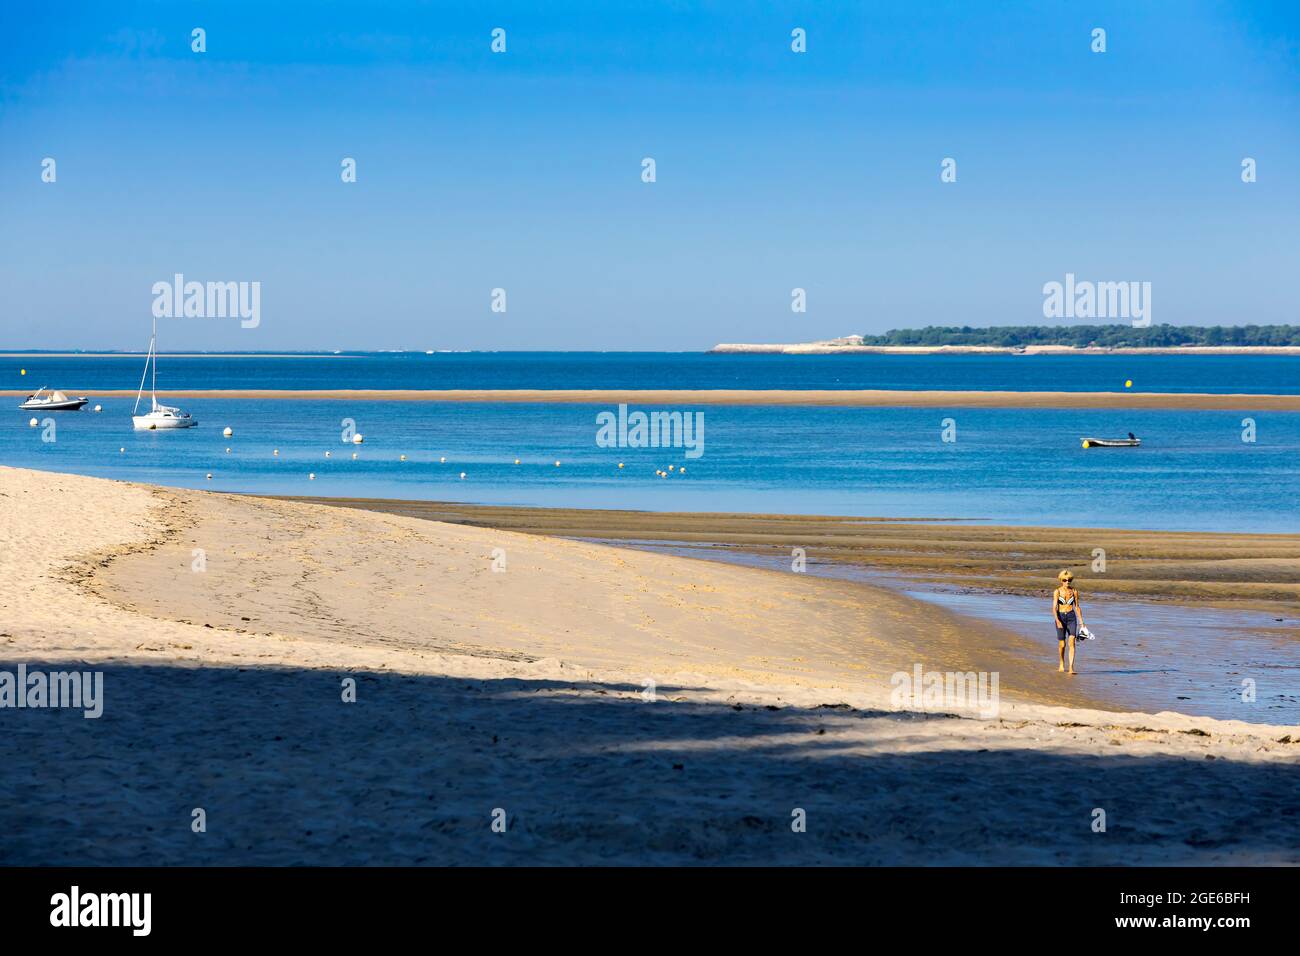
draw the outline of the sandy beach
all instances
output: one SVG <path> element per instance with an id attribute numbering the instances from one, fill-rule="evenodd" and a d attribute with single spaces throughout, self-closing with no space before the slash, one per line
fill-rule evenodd
<path id="1" fill-rule="evenodd" d="M 857 389 L 849 390 L 628 389 L 428 389 L 341 389 L 319 390 L 287 389 L 168 389 L 170 399 L 323 400 L 595 404 L 793 406 L 968 408 L 1152 409 L 1288 411 L 1300 410 L 1300 395 L 1125 392 L 970 391 Z M 61 389 L 70 395 L 86 395 L 93 398 L 136 398 L 134 390 L 98 390 L 70 387 Z M 25 397 L 29 392 L 0 389 L 0 397 Z"/>
<path id="2" fill-rule="evenodd" d="M 801 343 L 721 343 L 708 350 L 713 353 L 747 354 L 840 355 L 868 354 L 891 355 L 974 355 L 985 354 L 1046 355 L 1300 355 L 1300 346 L 1189 346 L 1167 347 L 1116 347 L 1057 345 L 1000 346 L 986 345 L 947 345 L 933 346 L 911 345 L 866 345 L 841 339 Z"/>
<path id="3" fill-rule="evenodd" d="M 868 565 L 919 580 L 1007 593 L 1040 594 L 1061 568 L 1071 568 L 1086 593 L 1229 607 L 1254 607 L 1295 618 L 1300 612 L 1300 535 L 1181 532 L 1087 528 L 1000 527 L 943 519 L 901 521 L 881 518 L 536 508 L 357 498 L 288 498 L 463 524 L 540 534 L 618 542 L 676 543 L 787 557 L 792 546 L 802 547 L 816 561 Z M 1094 570 L 1089 556 L 1099 547 L 1108 555 L 1104 570 Z"/>
<path id="4" fill-rule="evenodd" d="M 1013 634 L 873 586 L 718 564 L 503 529 L 308 502 L 258 499 L 0 468 L 0 621 L 4 665 L 104 671 L 104 715 L 96 721 L 66 710 L 1 710 L 0 750 L 12 788 L 3 809 L 3 863 L 1001 863 L 1299 863 L 1300 829 L 1293 801 L 1300 774 L 1295 729 L 1163 714 L 1101 711 L 1052 668 L 1027 665 Z M 924 669 L 999 671 L 1002 697 L 996 715 L 982 718 L 969 708 L 906 709 L 890 699 L 891 673 Z M 206 810 L 207 832 L 191 831 L 193 808 Z M 489 828 L 496 807 L 510 820 L 504 835 Z M 356 703 L 340 699 L 345 680 L 356 680 Z M 791 832 L 795 811 L 806 812 L 807 833 Z M 1109 820 L 1105 833 L 1092 830 L 1098 808 Z"/>

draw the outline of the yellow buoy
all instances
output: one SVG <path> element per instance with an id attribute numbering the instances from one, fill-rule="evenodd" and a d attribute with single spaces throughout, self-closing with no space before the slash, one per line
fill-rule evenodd
<path id="1" fill-rule="evenodd" d="M 619 470 L 624 468 L 624 463 L 619 461 L 618 466 Z"/>
<path id="2" fill-rule="evenodd" d="M 1132 386 L 1132 380 L 1126 380 L 1125 385 L 1126 388 L 1131 388 Z"/>
<path id="3" fill-rule="evenodd" d="M 1090 448 L 1091 444 L 1087 439 L 1082 441 L 1082 448 L 1086 449 Z"/>
<path id="4" fill-rule="evenodd" d="M 515 465 L 519 465 L 521 460 L 517 458 L 513 461 Z"/>

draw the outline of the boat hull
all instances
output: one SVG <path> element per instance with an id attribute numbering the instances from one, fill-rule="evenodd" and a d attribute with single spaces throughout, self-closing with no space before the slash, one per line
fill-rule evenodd
<path id="1" fill-rule="evenodd" d="M 133 425 L 135 430 L 171 430 L 189 428 L 197 425 L 198 421 L 191 418 L 169 418 L 147 416 L 133 416 Z"/>
<path id="2" fill-rule="evenodd" d="M 1085 438 L 1082 441 L 1082 448 L 1087 449 L 1093 447 L 1100 447 L 1104 448 L 1113 447 L 1140 447 L 1141 443 L 1141 439 L 1121 439 L 1115 440 L 1107 439 Z"/>
<path id="3" fill-rule="evenodd" d="M 88 403 L 87 397 L 65 402 L 24 402 L 17 407 L 22 410 L 51 411 L 72 411 L 79 410 Z"/>

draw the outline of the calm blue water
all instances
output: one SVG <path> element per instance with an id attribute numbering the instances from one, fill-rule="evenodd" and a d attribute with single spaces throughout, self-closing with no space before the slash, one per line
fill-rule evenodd
<path id="1" fill-rule="evenodd" d="M 898 356 L 867 355 L 847 356 L 718 355 L 691 353 L 346 353 L 339 355 L 196 357 L 163 356 L 159 371 L 159 389 L 260 388 L 305 389 L 605 388 L 754 389 L 834 389 L 838 388 L 1084 391 L 1125 391 L 1125 380 L 1133 381 L 1131 391 L 1300 394 L 1300 357 L 1139 355 L 1040 356 L 992 355 Z M 143 365 L 142 355 L 54 357 L 22 357 L 0 353 L 0 388 L 134 389 L 138 386 Z"/>
<path id="2" fill-rule="evenodd" d="M 545 506 L 961 518 L 991 523 L 1300 533 L 1300 413 L 1256 413 L 1257 443 L 1241 442 L 1241 412 L 791 408 L 705 406 L 704 457 L 689 461 L 681 450 L 607 449 L 595 445 L 597 406 L 392 402 L 195 400 L 181 402 L 202 424 L 179 433 L 134 433 L 129 417 L 133 400 L 101 399 L 105 411 L 56 414 L 55 441 L 46 443 L 17 408 L 0 415 L 0 464 L 226 491 L 404 498 Z M 1088 450 L 1079 448 L 1080 435 L 1120 435 L 1132 430 L 1145 440 L 1141 449 Z M 340 441 L 341 420 L 351 416 L 367 440 L 358 448 Z M 950 416 L 957 422 L 957 442 L 941 442 L 941 420 Z M 662 480 L 654 471 L 684 463 L 688 473 Z M 236 432 L 228 441 L 220 433 L 227 424 Z"/>

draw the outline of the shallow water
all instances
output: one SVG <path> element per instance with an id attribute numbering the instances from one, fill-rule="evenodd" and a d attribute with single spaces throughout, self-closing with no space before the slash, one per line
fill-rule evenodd
<path id="1" fill-rule="evenodd" d="M 197 400 L 183 402 L 201 424 L 181 433 L 134 432 L 129 421 L 133 400 L 104 399 L 103 410 L 44 415 L 56 423 L 51 442 L 44 427 L 28 428 L 29 412 L 0 413 L 0 463 L 184 487 L 259 493 L 381 497 L 537 506 L 914 517 L 951 517 L 998 524 L 1222 531 L 1300 532 L 1300 510 L 1283 504 L 1300 499 L 1300 413 L 1256 413 L 1256 442 L 1242 442 L 1242 412 L 1166 411 L 754 407 L 704 407 L 702 456 L 692 459 L 688 448 L 599 448 L 596 415 L 607 408 L 591 405 L 485 403 Z M 1082 450 L 1080 435 L 1121 435 L 1131 430 L 1144 437 L 1143 448 Z M 344 420 L 354 420 L 366 443 L 358 447 L 342 442 Z M 952 419 L 956 441 L 943 441 L 944 419 Z M 654 473 L 675 466 L 667 480 Z"/>
<path id="2" fill-rule="evenodd" d="M 1268 613 L 1115 600 L 1101 596 L 1084 600 L 1084 617 L 1098 638 L 1077 644 L 1076 665 L 1080 690 L 1119 709 L 1152 712 L 1168 710 L 1191 715 L 1278 725 L 1300 724 L 1300 619 L 1281 620 Z M 991 621 L 1019 632 L 1042 647 L 1043 682 L 1071 679 L 1057 673 L 1057 643 L 1050 615 L 1050 593 L 1040 597 L 942 588 L 901 576 L 838 562 L 819 563 L 809 558 L 808 574 L 883 585 L 961 614 Z M 723 547 L 702 547 L 689 544 L 623 540 L 607 543 L 790 572 L 787 556 L 754 554 Z M 1254 701 L 1243 700 L 1246 680 L 1254 681 Z"/>

